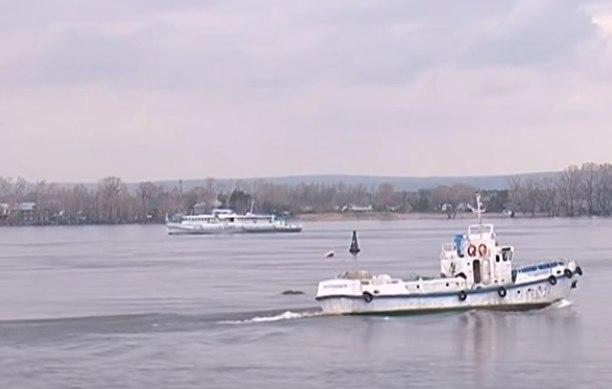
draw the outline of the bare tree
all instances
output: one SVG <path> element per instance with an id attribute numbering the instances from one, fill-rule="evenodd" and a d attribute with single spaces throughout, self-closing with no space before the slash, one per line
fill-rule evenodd
<path id="1" fill-rule="evenodd" d="M 374 205 L 375 209 L 382 211 L 388 211 L 399 204 L 397 193 L 392 183 L 382 183 L 378 188 L 375 194 L 375 203 Z"/>
<path id="2" fill-rule="evenodd" d="M 580 179 L 580 169 L 576 166 L 570 166 L 563 171 L 561 175 L 560 182 L 561 198 L 563 207 L 567 216 L 575 216 L 579 211 L 580 206 L 579 201 Z"/>
<path id="3" fill-rule="evenodd" d="M 596 200 L 597 208 L 602 215 L 608 216 L 612 214 L 612 164 L 603 164 L 599 166 L 598 170 L 596 186 Z"/>
<path id="4" fill-rule="evenodd" d="M 524 192 L 522 179 L 518 176 L 514 176 L 509 178 L 508 182 L 509 198 L 509 206 L 513 212 L 523 211 L 522 207 L 523 201 L 522 196 Z"/>
<path id="5" fill-rule="evenodd" d="M 554 178 L 548 177 L 542 177 L 539 183 L 539 187 L 541 188 L 541 211 L 545 212 L 549 216 L 557 216 L 559 211 L 559 187 L 558 182 Z"/>
<path id="6" fill-rule="evenodd" d="M 123 188 L 123 183 L 119 177 L 110 176 L 102 179 L 98 184 L 98 189 L 96 194 L 98 205 L 98 215 L 101 221 L 109 223 L 119 222 L 120 206 L 119 201 L 121 192 Z"/>
<path id="7" fill-rule="evenodd" d="M 446 214 L 449 219 L 456 217 L 457 213 L 471 201 L 476 191 L 476 188 L 466 185 L 456 184 L 451 187 L 447 186 L 439 186 L 431 190 L 431 194 L 432 200 L 438 209 Z"/>
<path id="8" fill-rule="evenodd" d="M 581 174 L 581 178 L 580 182 L 582 191 L 587 205 L 587 211 L 589 215 L 595 214 L 594 204 L 595 202 L 595 193 L 596 189 L 597 175 L 599 171 L 598 166 L 594 163 L 590 162 L 582 165 L 580 169 Z"/>

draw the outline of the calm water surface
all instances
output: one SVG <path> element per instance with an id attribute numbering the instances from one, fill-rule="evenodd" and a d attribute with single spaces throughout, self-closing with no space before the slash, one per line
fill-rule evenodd
<path id="1" fill-rule="evenodd" d="M 476 311 L 394 317 L 337 317 L 320 315 L 314 298 L 318 281 L 346 270 L 362 268 L 404 277 L 438 274 L 440 244 L 465 229 L 467 221 L 418 220 L 307 223 L 302 234 L 225 236 L 167 236 L 162 226 L 121 226 L 0 228 L 0 388 L 292 388 L 361 387 L 382 388 L 429 387 L 612 388 L 612 223 L 609 219 L 543 219 L 539 220 L 497 220 L 499 241 L 516 246 L 517 264 L 558 257 L 577 259 L 585 272 L 569 302 L 526 313 Z M 352 229 L 358 229 L 362 251 L 356 262 L 346 254 Z M 335 260 L 322 260 L 322 255 L 333 248 L 339 255 Z M 286 289 L 303 290 L 305 295 L 281 295 Z"/>

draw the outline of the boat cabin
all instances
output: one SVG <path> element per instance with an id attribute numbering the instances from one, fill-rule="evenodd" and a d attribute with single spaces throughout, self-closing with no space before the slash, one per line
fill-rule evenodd
<path id="1" fill-rule="evenodd" d="M 512 280 L 512 261 L 514 250 L 512 246 L 500 246 L 496 240 L 495 230 L 493 224 L 478 224 L 469 226 L 467 235 L 456 235 L 452 243 L 443 245 L 441 256 L 441 276 L 446 278 L 461 277 L 465 279 L 468 284 L 475 288 L 497 284 L 504 284 Z"/>

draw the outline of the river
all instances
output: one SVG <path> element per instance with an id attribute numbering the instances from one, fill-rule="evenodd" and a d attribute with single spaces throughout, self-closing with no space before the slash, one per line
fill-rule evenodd
<path id="1" fill-rule="evenodd" d="M 576 259 L 585 271 L 570 299 L 541 310 L 522 312 L 471 311 L 407 316 L 322 316 L 314 299 L 317 282 L 346 270 L 364 269 L 404 277 L 438 274 L 440 244 L 466 229 L 466 220 L 423 220 L 308 222 L 301 234 L 213 236 L 167 236 L 163 226 L 0 227 L 0 388 L 288 388 L 366 387 L 375 388 L 438 387 L 504 388 L 612 387 L 612 289 L 607 281 L 612 279 L 612 219 L 495 219 L 499 241 L 515 246 L 517 265 L 553 258 Z M 353 228 L 357 230 L 362 251 L 354 261 L 347 252 Z M 336 250 L 336 259 L 322 259 L 328 250 Z M 303 295 L 283 295 L 288 289 L 303 291 Z"/>

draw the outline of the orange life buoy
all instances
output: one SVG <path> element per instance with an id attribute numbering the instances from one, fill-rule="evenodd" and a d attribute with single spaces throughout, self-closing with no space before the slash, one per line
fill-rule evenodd
<path id="1" fill-rule="evenodd" d="M 475 256 L 476 252 L 476 246 L 474 246 L 473 244 L 469 246 L 467 252 L 469 256 Z"/>
<path id="2" fill-rule="evenodd" d="M 481 257 L 482 257 L 486 255 L 488 250 L 486 245 L 484 244 L 480 244 L 478 248 L 478 251 Z"/>

